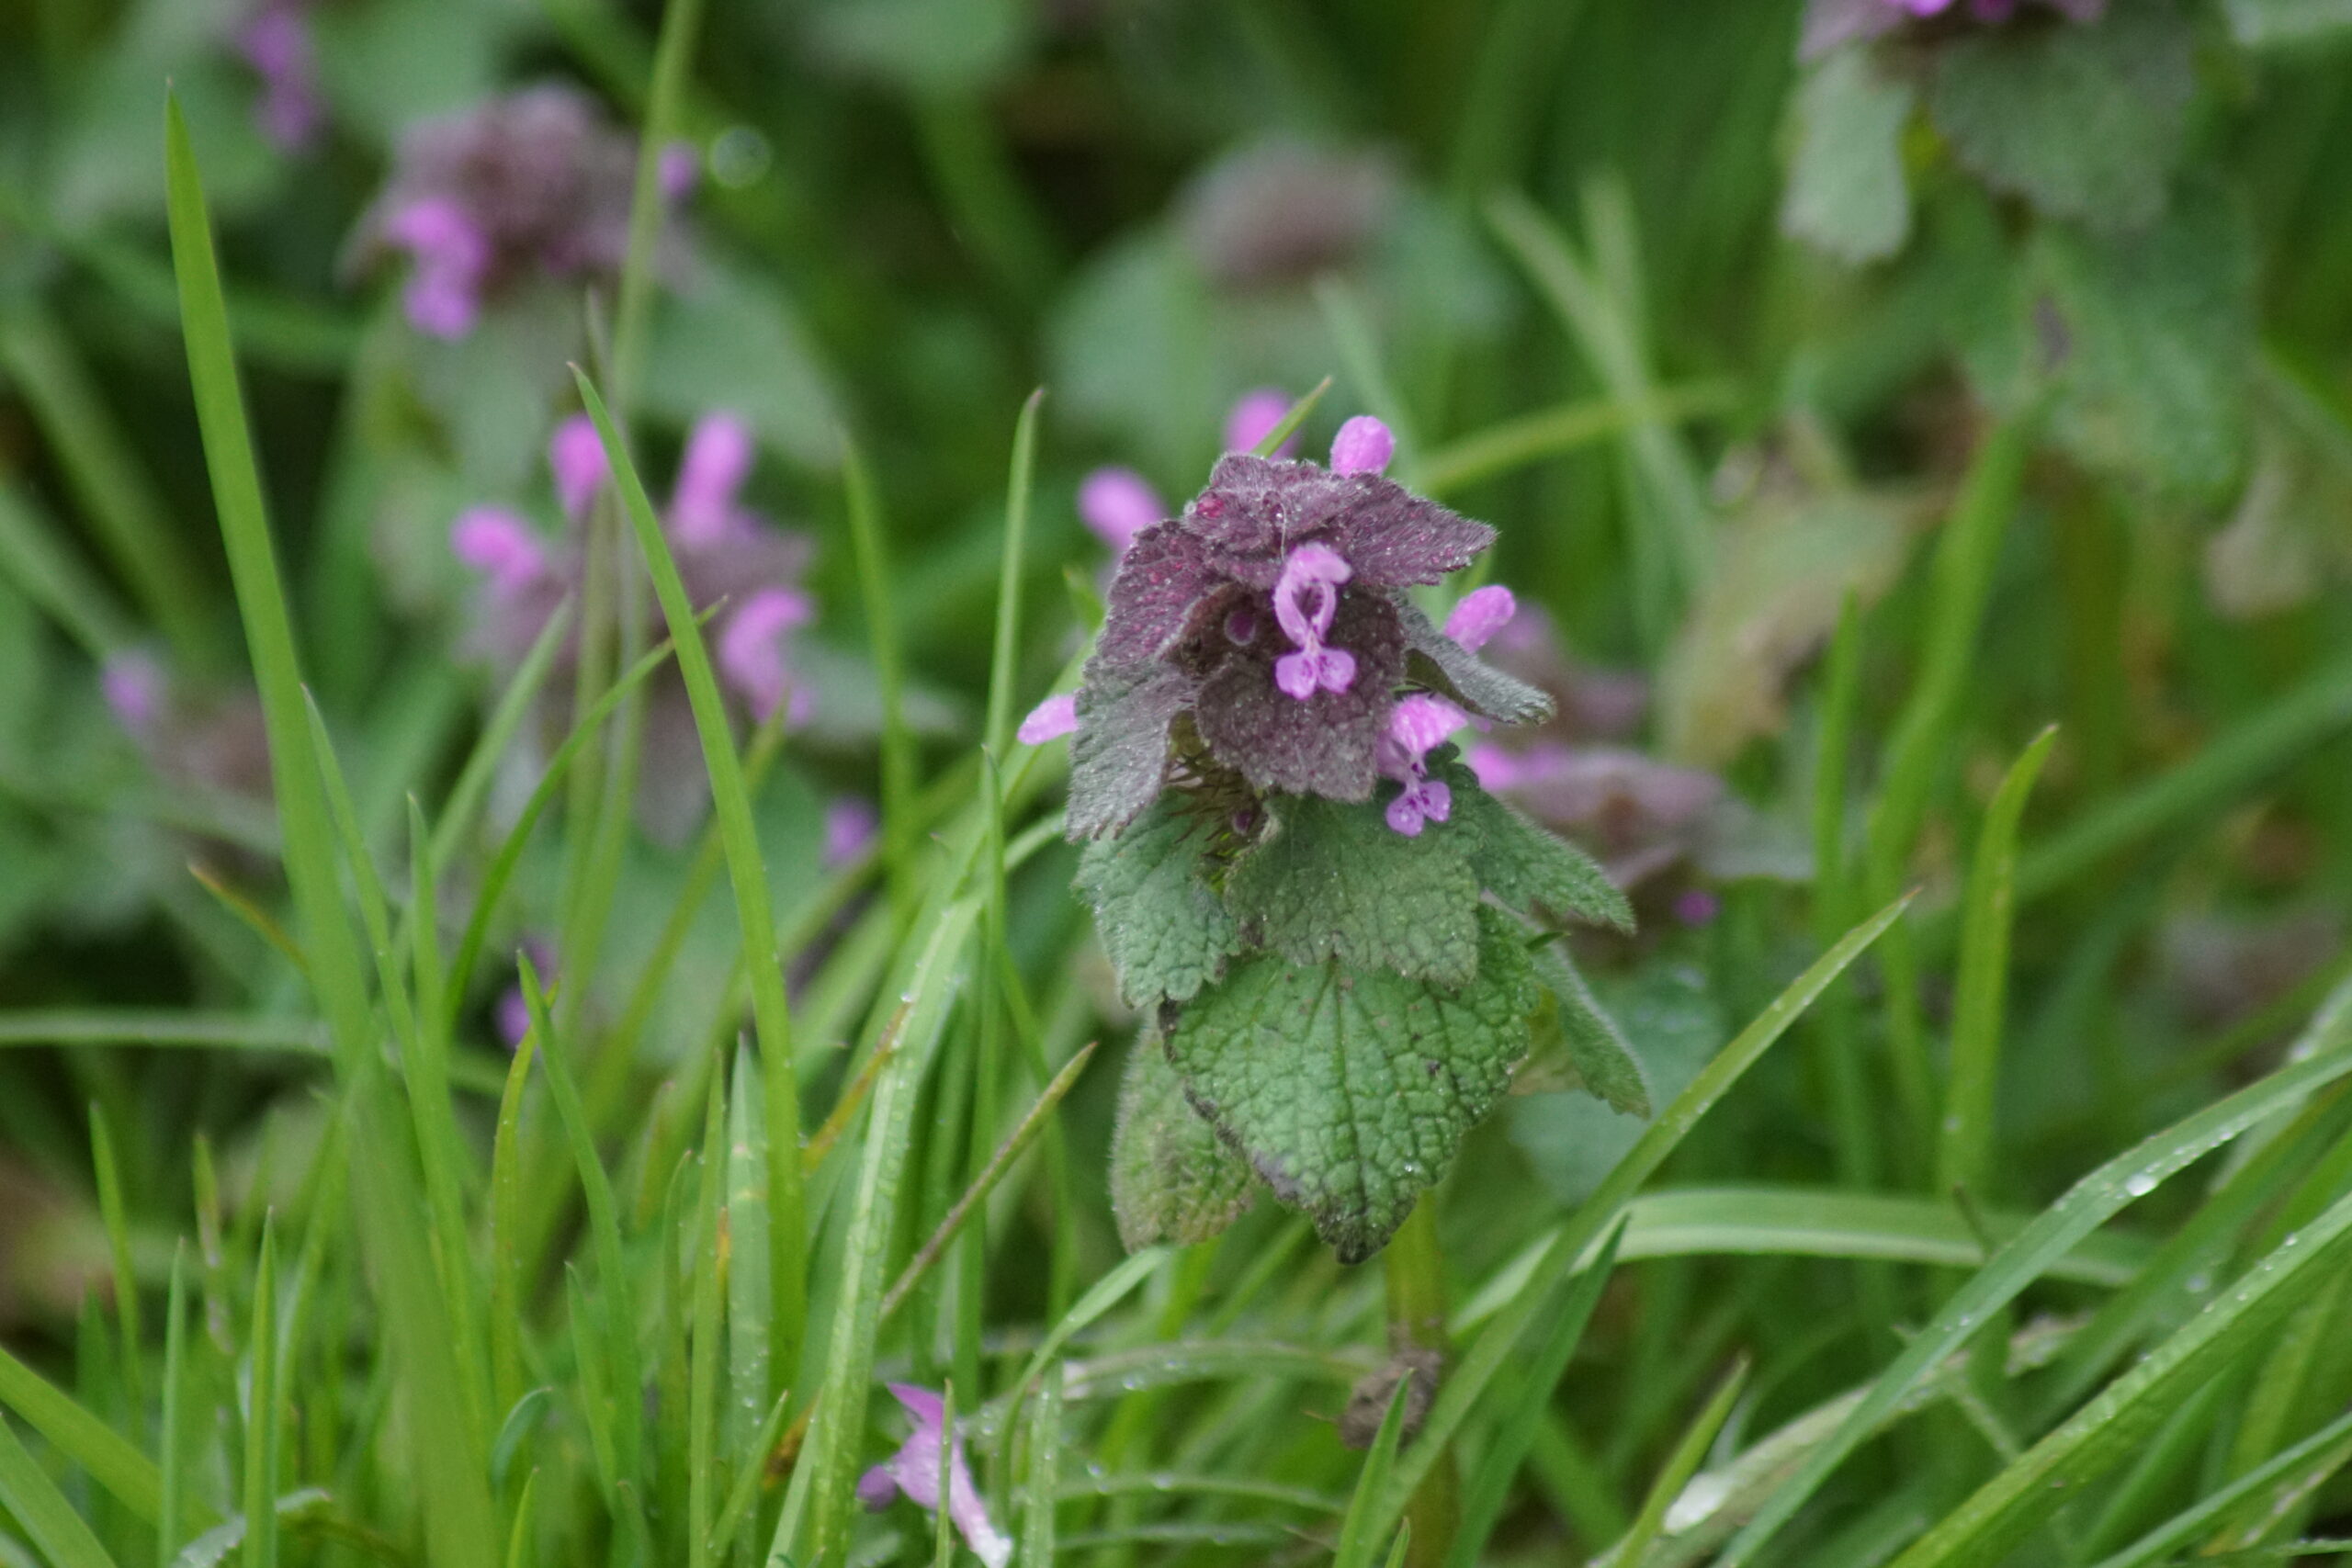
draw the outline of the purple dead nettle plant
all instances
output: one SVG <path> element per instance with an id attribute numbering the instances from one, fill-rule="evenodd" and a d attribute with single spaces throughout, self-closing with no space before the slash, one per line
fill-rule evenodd
<path id="1" fill-rule="evenodd" d="M 799 582 L 810 554 L 806 541 L 740 502 L 756 457 L 750 427 L 729 413 L 714 413 L 698 422 L 688 436 L 664 522 L 664 534 L 696 607 L 722 605 L 708 633 L 722 684 L 754 724 L 781 716 L 790 727 L 807 723 L 817 701 L 807 682 L 797 679 L 792 655 L 795 635 L 815 619 L 815 602 Z M 604 450 L 586 415 L 574 415 L 559 426 L 549 444 L 549 464 L 563 529 L 546 531 L 522 512 L 501 504 L 470 507 L 450 527 L 451 550 L 477 579 L 467 646 L 510 671 L 542 634 L 559 606 L 576 594 L 584 579 L 588 516 L 608 477 Z M 700 815 L 706 785 L 684 684 L 668 671 L 655 677 L 647 706 L 645 765 L 639 794 L 645 824 L 658 839 L 675 842 Z M 577 637 L 568 638 L 560 667 L 571 667 Z M 662 635 L 650 605 L 646 628 L 649 641 Z M 569 683 L 558 680 L 548 690 L 568 693 Z"/>
<path id="2" fill-rule="evenodd" d="M 2109 0 L 1810 0 L 1804 23 L 1803 51 L 1809 59 L 1852 40 L 1887 36 L 1910 28 L 1996 26 L 2041 8 L 2079 24 L 2096 21 L 2105 14 Z"/>
<path id="3" fill-rule="evenodd" d="M 1481 660 L 1475 649 L 1510 616 L 1503 589 L 1471 594 L 1442 630 L 1414 599 L 1484 553 L 1495 534 L 1384 477 L 1395 443 L 1380 421 L 1360 416 L 1340 428 L 1328 463 L 1229 454 L 1182 511 L 1135 532 L 1109 590 L 1108 613 L 1079 691 L 1043 704 L 1022 730 L 1029 742 L 1071 737 L 1069 832 L 1086 845 L 1078 877 L 1125 998 L 1146 1021 L 1129 1070 L 1113 1163 L 1114 1196 L 1128 1245 L 1201 1240 L 1232 1219 L 1262 1185 L 1306 1213 L 1348 1262 L 1376 1251 L 1449 1164 L 1464 1133 L 1495 1105 L 1532 1048 L 1567 1052 L 1582 1082 L 1630 1111 L 1646 1110 L 1640 1068 L 1590 997 L 1557 939 L 1563 920 L 1626 924 L 1629 909 L 1596 865 L 1484 791 L 1452 743 L 1464 730 L 1541 721 L 1553 712 L 1545 694 Z"/>
<path id="4" fill-rule="evenodd" d="M 402 136 L 388 185 L 362 219 L 355 242 L 354 259 L 366 267 L 397 255 L 409 264 L 402 304 L 413 326 L 431 336 L 455 340 L 470 334 L 487 303 L 535 279 L 611 285 L 626 259 L 637 154 L 633 138 L 610 123 L 592 100 L 570 87 L 547 84 L 495 98 L 464 112 L 423 122 Z M 693 188 L 698 166 L 691 146 L 665 148 L 661 175 L 664 197 L 674 207 Z"/>

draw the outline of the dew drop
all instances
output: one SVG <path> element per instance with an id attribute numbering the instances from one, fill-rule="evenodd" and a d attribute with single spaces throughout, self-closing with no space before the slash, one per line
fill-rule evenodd
<path id="1" fill-rule="evenodd" d="M 2156 1176 L 2151 1172 L 2143 1171 L 2132 1175 L 2124 1184 L 2125 1191 L 2133 1198 L 2143 1197 L 2154 1191 L 2159 1183 Z"/>

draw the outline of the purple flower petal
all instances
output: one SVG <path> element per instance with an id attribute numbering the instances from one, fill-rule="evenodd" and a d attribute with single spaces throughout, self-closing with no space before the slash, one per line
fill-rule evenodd
<path id="1" fill-rule="evenodd" d="M 752 468 L 755 455 L 754 440 L 747 424 L 730 414 L 714 413 L 698 422 L 690 434 L 681 464 L 667 520 L 678 541 L 689 547 L 707 546 L 725 536 L 737 514 L 737 497 Z"/>
<path id="2" fill-rule="evenodd" d="M 1386 736 L 1415 766 L 1450 735 L 1468 723 L 1467 716 L 1453 703 L 1432 694 L 1416 693 L 1400 699 L 1390 712 Z"/>
<path id="3" fill-rule="evenodd" d="M 1022 743 L 1035 746 L 1074 733 L 1078 728 L 1075 693 L 1052 695 L 1039 704 L 1024 719 L 1017 730 L 1017 738 Z"/>
<path id="4" fill-rule="evenodd" d="M 576 522 L 584 520 L 596 491 L 609 478 L 609 463 L 600 437 L 590 416 L 583 412 L 571 415 L 559 424 L 549 441 L 548 459 L 561 509 Z"/>
<path id="5" fill-rule="evenodd" d="M 1092 470 L 1080 484 L 1076 505 L 1081 522 L 1116 555 L 1124 555 L 1139 533 L 1168 515 L 1163 501 L 1148 481 L 1130 468 L 1104 467 Z"/>
<path id="6" fill-rule="evenodd" d="M 863 1473 L 855 1488 L 856 1495 L 863 1506 L 872 1512 L 879 1512 L 888 1507 L 899 1496 L 900 1489 L 890 1463 L 875 1465 Z"/>
<path id="7" fill-rule="evenodd" d="M 917 1386 L 893 1383 L 888 1388 L 915 1419 L 914 1428 L 896 1456 L 862 1476 L 857 1494 L 870 1509 L 888 1506 L 895 1490 L 935 1515 L 944 1492 L 947 1515 L 972 1551 L 989 1568 L 1005 1568 L 1012 1557 L 1012 1542 L 996 1529 L 978 1496 L 959 1437 L 944 1431 L 944 1404 L 940 1396 Z"/>
<path id="8" fill-rule="evenodd" d="M 879 814 L 872 802 L 859 795 L 842 795 L 830 802 L 824 817 L 824 846 L 822 863 L 828 869 L 841 867 L 858 858 L 875 841 L 879 827 Z"/>
<path id="9" fill-rule="evenodd" d="M 811 620 L 814 609 L 807 594 L 795 588 L 769 588 L 754 593 L 729 615 L 719 636 L 717 662 L 722 674 L 749 703 L 756 718 L 765 723 L 793 693 L 793 683 L 786 653 L 786 634 Z"/>
<path id="10" fill-rule="evenodd" d="M 511 600 L 537 581 L 547 570 L 547 555 L 534 530 L 521 515 L 501 507 L 485 506 L 468 509 L 451 526 L 450 547 L 461 563 L 486 577 L 493 597 Z"/>
<path id="11" fill-rule="evenodd" d="M 1233 406 L 1224 429 L 1224 446 L 1227 453 L 1250 454 L 1287 414 L 1294 400 L 1278 388 L 1260 388 L 1244 394 Z M 1296 444 L 1295 435 L 1277 449 L 1276 456 L 1287 456 Z"/>
<path id="12" fill-rule="evenodd" d="M 1384 472 L 1394 455 L 1396 438 L 1384 422 L 1369 415 L 1358 415 L 1346 422 L 1339 431 L 1331 447 L 1329 471 L 1336 475 Z"/>
<path id="13" fill-rule="evenodd" d="M 1349 655 L 1356 668 L 1345 690 L 1321 685 L 1301 699 L 1275 683 L 1276 650 L 1264 641 L 1234 649 L 1204 682 L 1193 705 L 1195 726 L 1216 759 L 1241 773 L 1255 788 L 1349 800 L 1368 799 L 1377 774 L 1375 754 L 1405 663 L 1402 628 L 1394 606 L 1379 596 L 1355 594 L 1341 602 L 1331 634 Z"/>
<path id="14" fill-rule="evenodd" d="M 1310 541 L 1296 547 L 1287 555 L 1272 592 L 1274 612 L 1277 622 L 1295 645 L 1310 649 L 1329 632 L 1338 604 L 1339 588 L 1353 576 L 1353 569 L 1338 552 L 1320 541 Z"/>
<path id="15" fill-rule="evenodd" d="M 1467 650 L 1476 651 L 1514 617 L 1517 608 L 1515 598 L 1508 587 L 1490 585 L 1474 591 L 1456 604 L 1448 616 L 1443 628 L 1446 636 Z"/>
<path id="16" fill-rule="evenodd" d="M 100 678 L 101 693 L 109 709 L 125 730 L 136 736 L 149 729 L 163 713 L 168 691 L 168 680 L 161 662 L 144 650 L 131 650 L 109 656 L 103 666 Z"/>

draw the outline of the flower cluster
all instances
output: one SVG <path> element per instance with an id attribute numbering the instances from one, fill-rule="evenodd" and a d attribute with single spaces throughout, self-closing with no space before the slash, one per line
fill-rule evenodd
<path id="1" fill-rule="evenodd" d="M 300 152 L 314 146 L 326 124 L 326 107 L 319 88 L 317 65 L 307 0 L 266 0 L 241 26 L 235 39 L 236 51 L 259 79 L 262 93 L 254 107 L 254 120 L 266 138 L 285 152 Z"/>
<path id="2" fill-rule="evenodd" d="M 1012 1544 L 989 1517 L 970 1472 L 960 1435 L 947 1431 L 943 1396 L 916 1385 L 893 1382 L 886 1386 L 915 1423 L 906 1441 L 893 1457 L 869 1469 L 857 1483 L 857 1495 L 869 1510 L 877 1512 L 888 1507 L 901 1495 L 935 1516 L 943 1506 L 974 1554 L 989 1568 L 1005 1568 L 1012 1559 Z"/>
<path id="3" fill-rule="evenodd" d="M 413 128 L 401 141 L 392 178 L 361 221 L 356 252 L 363 263 L 399 254 L 412 264 L 402 302 L 412 322 L 421 331 L 441 338 L 459 339 L 470 333 L 486 301 L 525 279 L 546 278 L 611 281 L 626 257 L 637 153 L 630 136 L 611 125 L 591 99 L 570 88 L 552 85 L 529 88 Z M 663 195 L 675 203 L 692 187 L 697 167 L 690 147 L 666 149 L 662 166 Z"/>
<path id="4" fill-rule="evenodd" d="M 1446 673 L 1468 650 L 1432 628 L 1402 592 L 1465 567 L 1492 542 L 1493 533 L 1383 478 L 1395 442 L 1380 422 L 1360 416 L 1340 431 L 1329 463 L 1228 455 L 1182 513 L 1136 531 L 1111 587 L 1107 621 L 1075 701 L 1033 716 L 1027 737 L 1044 739 L 1065 721 L 1076 729 L 1070 824 L 1073 835 L 1091 839 L 1125 827 L 1154 801 L 1174 768 L 1235 773 L 1252 790 L 1364 801 L 1385 778 L 1399 790 L 1390 821 L 1403 833 L 1445 817 L 1443 784 L 1427 778 L 1426 755 L 1471 716 L 1516 720 L 1524 713 L 1489 711 Z"/>

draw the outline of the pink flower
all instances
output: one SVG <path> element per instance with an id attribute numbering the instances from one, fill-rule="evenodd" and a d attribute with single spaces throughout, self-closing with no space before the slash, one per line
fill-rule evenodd
<path id="1" fill-rule="evenodd" d="M 1102 467 L 1091 471 L 1080 484 L 1076 505 L 1081 521 L 1116 555 L 1123 556 L 1136 534 L 1168 515 L 1164 502 L 1149 482 L 1133 469 L 1121 467 Z"/>
<path id="2" fill-rule="evenodd" d="M 741 419 L 728 413 L 714 413 L 698 422 L 689 435 L 673 491 L 667 522 L 679 542 L 689 547 L 713 544 L 729 531 L 738 515 L 737 495 L 751 471 L 756 452 L 751 430 Z"/>
<path id="3" fill-rule="evenodd" d="M 664 146 L 658 159 L 658 185 L 663 197 L 673 203 L 679 202 L 693 192 L 700 178 L 701 160 L 699 152 L 692 141 L 679 139 Z"/>
<path id="4" fill-rule="evenodd" d="M 1387 730 L 1376 748 L 1381 771 L 1405 786 L 1385 809 L 1385 819 L 1393 830 L 1408 837 L 1418 836 L 1427 821 L 1445 822 L 1450 817 L 1451 791 L 1445 782 L 1427 776 L 1426 756 L 1469 720 L 1466 715 L 1452 702 L 1433 694 L 1416 693 L 1400 699 L 1391 711 Z"/>
<path id="5" fill-rule="evenodd" d="M 478 506 L 462 513 L 451 527 L 451 550 L 463 564 L 486 577 L 492 598 L 510 601 L 537 581 L 547 568 L 547 554 L 531 527 L 519 514 L 497 506 Z"/>
<path id="6" fill-rule="evenodd" d="M 813 618 L 813 606 L 807 594 L 797 589 L 771 587 L 754 592 L 729 615 L 718 640 L 718 663 L 722 673 L 749 703 L 755 717 L 763 724 L 796 694 L 786 654 L 786 634 Z"/>
<path id="7" fill-rule="evenodd" d="M 841 867 L 858 858 L 874 840 L 879 827 L 879 816 L 873 803 L 857 795 L 842 795 L 830 802 L 824 817 L 824 845 L 821 863 L 829 869 Z"/>
<path id="8" fill-rule="evenodd" d="M 989 1568 L 1005 1568 L 1012 1559 L 1012 1544 L 989 1520 L 973 1481 L 960 1438 L 944 1431 L 944 1404 L 940 1395 L 914 1385 L 893 1383 L 888 1389 L 914 1419 L 914 1428 L 896 1455 L 867 1471 L 856 1486 L 860 1499 L 869 1510 L 881 1511 L 902 1493 L 920 1506 L 936 1515 L 944 1491 L 947 1513 L 971 1551 Z"/>
<path id="9" fill-rule="evenodd" d="M 1715 894 L 1702 888 L 1690 888 L 1679 894 L 1675 900 L 1673 909 L 1677 919 L 1686 926 L 1695 928 L 1706 926 L 1717 919 L 1721 911 L 1721 901 Z"/>
<path id="10" fill-rule="evenodd" d="M 255 119 L 265 136 L 282 150 L 298 152 L 314 142 L 325 121 L 325 109 L 318 93 L 316 65 L 308 20 L 290 4 L 270 4 L 253 17 L 236 37 L 239 52 L 262 81 L 262 96 L 255 109 Z"/>
<path id="11" fill-rule="evenodd" d="M 123 729 L 135 736 L 147 732 L 162 714 L 168 693 L 168 680 L 162 664 L 152 655 L 139 649 L 109 656 L 102 668 L 100 681 L 103 698 Z"/>
<path id="12" fill-rule="evenodd" d="M 1224 449 L 1229 453 L 1250 453 L 1282 421 L 1288 412 L 1293 400 L 1279 389 L 1261 388 L 1242 395 L 1230 412 L 1224 431 Z M 1295 436 L 1276 450 L 1275 456 L 1288 457 L 1296 446 Z"/>
<path id="13" fill-rule="evenodd" d="M 1499 585 L 1492 585 L 1476 590 L 1457 604 L 1446 620 L 1444 634 L 1466 650 L 1476 651 L 1515 616 L 1517 606 L 1512 592 Z"/>
<path id="14" fill-rule="evenodd" d="M 1358 415 L 1346 422 L 1339 431 L 1331 447 L 1329 471 L 1335 474 L 1383 473 L 1394 456 L 1395 435 L 1383 422 L 1370 415 Z"/>
<path id="15" fill-rule="evenodd" d="M 1017 731 L 1017 739 L 1022 744 L 1039 745 L 1074 733 L 1078 727 L 1074 694 L 1060 694 L 1045 699 L 1023 720 Z"/>
<path id="16" fill-rule="evenodd" d="M 1285 559 L 1272 595 L 1276 622 L 1297 648 L 1274 661 L 1274 682 L 1286 694 L 1304 702 L 1319 691 L 1346 692 L 1353 683 L 1357 663 L 1351 652 L 1324 645 L 1337 611 L 1339 588 L 1353 576 L 1353 569 L 1334 548 L 1319 541 L 1311 541 L 1294 549 Z"/>
<path id="17" fill-rule="evenodd" d="M 576 522 L 583 520 L 596 492 L 609 477 L 609 463 L 600 437 L 590 416 L 583 412 L 566 417 L 558 426 L 550 439 L 548 457 L 560 502 L 566 514 Z"/>
<path id="18" fill-rule="evenodd" d="M 392 212 L 382 226 L 385 243 L 409 252 L 415 265 L 402 300 L 411 320 L 421 331 L 447 339 L 462 338 L 470 331 L 479 311 L 481 288 L 492 257 L 489 239 L 457 201 L 445 196 L 423 197 Z"/>

